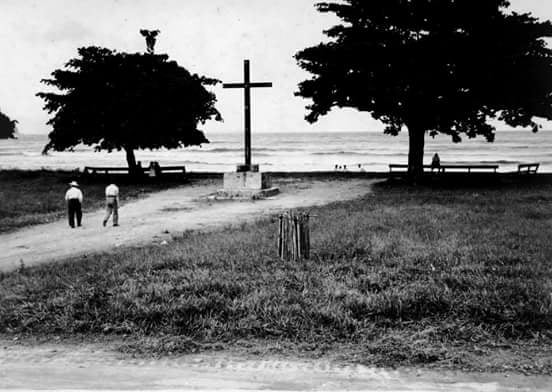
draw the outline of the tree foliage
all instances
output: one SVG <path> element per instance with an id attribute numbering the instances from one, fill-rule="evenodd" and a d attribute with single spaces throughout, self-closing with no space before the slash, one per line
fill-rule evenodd
<path id="1" fill-rule="evenodd" d="M 50 141 L 45 147 L 45 152 L 51 149 L 59 151 L 70 149 L 79 144 L 92 145 L 98 150 L 126 150 L 129 168 L 133 169 L 136 164 L 134 157 L 134 149 L 178 148 L 183 146 L 198 145 L 209 142 L 197 127 L 210 119 L 221 120 L 221 116 L 215 107 L 216 99 L 214 94 L 206 90 L 205 86 L 214 85 L 220 81 L 189 73 L 166 55 L 120 53 L 101 47 L 79 48 L 79 56 L 69 61 L 64 69 L 54 70 L 52 78 L 43 80 L 46 85 L 57 88 L 58 92 L 41 92 L 36 95 L 46 100 L 45 109 L 54 116 L 47 123 L 54 128 L 49 135 Z"/>
<path id="2" fill-rule="evenodd" d="M 2 139 L 15 138 L 15 134 L 17 130 L 16 123 L 17 125 L 17 120 L 12 120 L 6 115 L 0 111 L 0 139 Z"/>
<path id="3" fill-rule="evenodd" d="M 509 1 L 499 0 L 345 0 L 316 4 L 317 9 L 324 13 L 334 13 L 343 23 L 326 30 L 329 41 L 303 50 L 295 56 L 300 66 L 315 76 L 301 83 L 297 95 L 312 99 L 306 119 L 312 123 L 335 107 L 349 107 L 368 112 L 386 125 L 385 133 L 397 135 L 403 127 L 408 128 L 410 138 L 409 170 L 419 174 L 423 169 L 424 135 L 428 133 L 433 136 L 440 133 L 450 135 L 455 143 L 461 141 L 462 135 L 472 138 L 481 135 L 491 142 L 495 138 L 495 129 L 488 121 L 496 118 L 512 126 L 532 127 L 536 131 L 538 127 L 535 117 L 552 118 L 552 52 L 546 44 L 546 38 L 552 37 L 552 23 L 539 21 L 529 14 L 520 14 L 508 11 Z"/>

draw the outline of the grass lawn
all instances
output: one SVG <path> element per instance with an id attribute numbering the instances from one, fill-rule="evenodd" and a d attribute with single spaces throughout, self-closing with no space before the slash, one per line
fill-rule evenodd
<path id="1" fill-rule="evenodd" d="M 313 259 L 301 263 L 283 262 L 276 257 L 276 223 L 269 218 L 237 229 L 223 229 L 212 233 L 188 232 L 169 247 L 124 248 L 109 254 L 89 255 L 86 262 L 71 260 L 5 274 L 0 277 L 0 333 L 10 338 L 15 335 L 93 339 L 121 339 L 124 349 L 147 354 L 166 354 L 212 347 L 246 347 L 249 352 L 325 355 L 362 363 L 383 366 L 417 365 L 492 371 L 511 370 L 552 375 L 552 182 L 548 176 L 526 182 L 471 186 L 412 187 L 394 182 L 377 185 L 375 193 L 356 201 L 338 203 L 314 209 L 311 235 Z"/>
<path id="2" fill-rule="evenodd" d="M 96 210 L 105 204 L 105 187 L 108 183 L 99 179 L 81 179 L 79 173 L 63 171 L 29 171 L 7 170 L 0 172 L 0 233 L 14 230 L 25 226 L 55 221 L 66 215 L 66 207 L 64 196 L 70 181 L 74 180 L 78 181 L 84 194 L 84 200 L 83 204 L 84 212 Z M 171 181 L 160 183 L 150 183 L 134 184 L 124 180 L 120 185 L 121 191 L 121 201 L 126 201 L 179 184 L 179 182 Z"/>

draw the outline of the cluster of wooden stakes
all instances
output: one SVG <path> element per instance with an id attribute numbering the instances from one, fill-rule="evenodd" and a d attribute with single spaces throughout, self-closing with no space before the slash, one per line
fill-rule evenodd
<path id="1" fill-rule="evenodd" d="M 279 220 L 278 249 L 279 256 L 282 260 L 291 261 L 299 261 L 303 259 L 309 259 L 310 255 L 310 230 L 309 225 L 310 215 L 307 213 L 295 213 L 291 212 L 280 215 Z"/>

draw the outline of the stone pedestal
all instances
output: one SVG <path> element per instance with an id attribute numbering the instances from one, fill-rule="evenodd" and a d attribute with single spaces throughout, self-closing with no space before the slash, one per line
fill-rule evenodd
<path id="1" fill-rule="evenodd" d="M 265 173 L 249 171 L 240 172 L 224 173 L 224 190 L 230 190 L 234 191 L 247 189 L 248 190 L 260 190 L 270 188 L 271 186 L 270 176 Z"/>
<path id="2" fill-rule="evenodd" d="M 224 173 L 224 189 L 218 192 L 218 195 L 222 198 L 260 198 L 272 196 L 279 193 L 279 189 L 272 186 L 270 176 L 266 173 L 258 172 L 258 165 L 252 165 L 256 171 L 249 170 L 247 171 L 240 171 L 240 167 L 238 167 L 238 172 Z"/>

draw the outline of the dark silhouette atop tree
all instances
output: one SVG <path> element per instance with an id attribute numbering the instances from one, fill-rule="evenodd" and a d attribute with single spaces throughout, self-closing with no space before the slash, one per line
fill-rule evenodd
<path id="1" fill-rule="evenodd" d="M 397 135 L 405 126 L 409 134 L 409 174 L 415 178 L 422 174 L 425 135 L 449 134 L 454 142 L 460 142 L 462 133 L 471 139 L 481 134 L 489 141 L 494 141 L 495 128 L 488 123 L 490 119 L 499 119 L 512 126 L 539 128 L 535 117 L 552 119 L 552 53 L 544 39 L 552 36 L 552 23 L 539 21 L 529 14 L 508 13 L 509 1 L 497 0 L 461 1 L 457 0 L 344 0 L 339 2 L 320 3 L 315 6 L 321 13 L 334 13 L 344 22 L 325 31 L 330 41 L 303 50 L 296 55 L 299 66 L 315 75 L 312 79 L 302 82 L 296 95 L 312 99 L 306 119 L 311 122 L 328 113 L 332 107 L 349 107 L 368 112 L 386 125 L 385 134 Z"/>
<path id="2" fill-rule="evenodd" d="M 157 35 L 161 32 L 158 30 L 152 30 L 140 29 L 140 34 L 145 37 L 146 41 L 147 53 L 150 54 L 154 54 L 154 52 L 156 41 L 156 39 Z"/>
<path id="3" fill-rule="evenodd" d="M 87 47 L 78 49 L 79 57 L 70 60 L 64 69 L 54 70 L 52 77 L 41 82 L 59 89 L 63 93 L 41 92 L 36 94 L 46 101 L 45 109 L 55 115 L 47 122 L 54 127 L 44 151 L 52 149 L 57 151 L 70 150 L 78 144 L 93 145 L 96 150 L 125 150 L 130 171 L 135 173 L 137 168 L 134 150 L 139 149 L 179 148 L 183 146 L 198 145 L 209 142 L 201 131 L 196 128 L 210 119 L 223 120 L 215 107 L 216 99 L 214 94 L 206 90 L 204 86 L 219 83 L 219 81 L 190 73 L 165 55 L 119 53 L 105 48 Z"/>
<path id="4" fill-rule="evenodd" d="M 0 139 L 2 139 L 15 138 L 15 134 L 17 130 L 16 124 L 19 122 L 16 120 L 12 120 L 6 115 L 0 111 Z"/>

